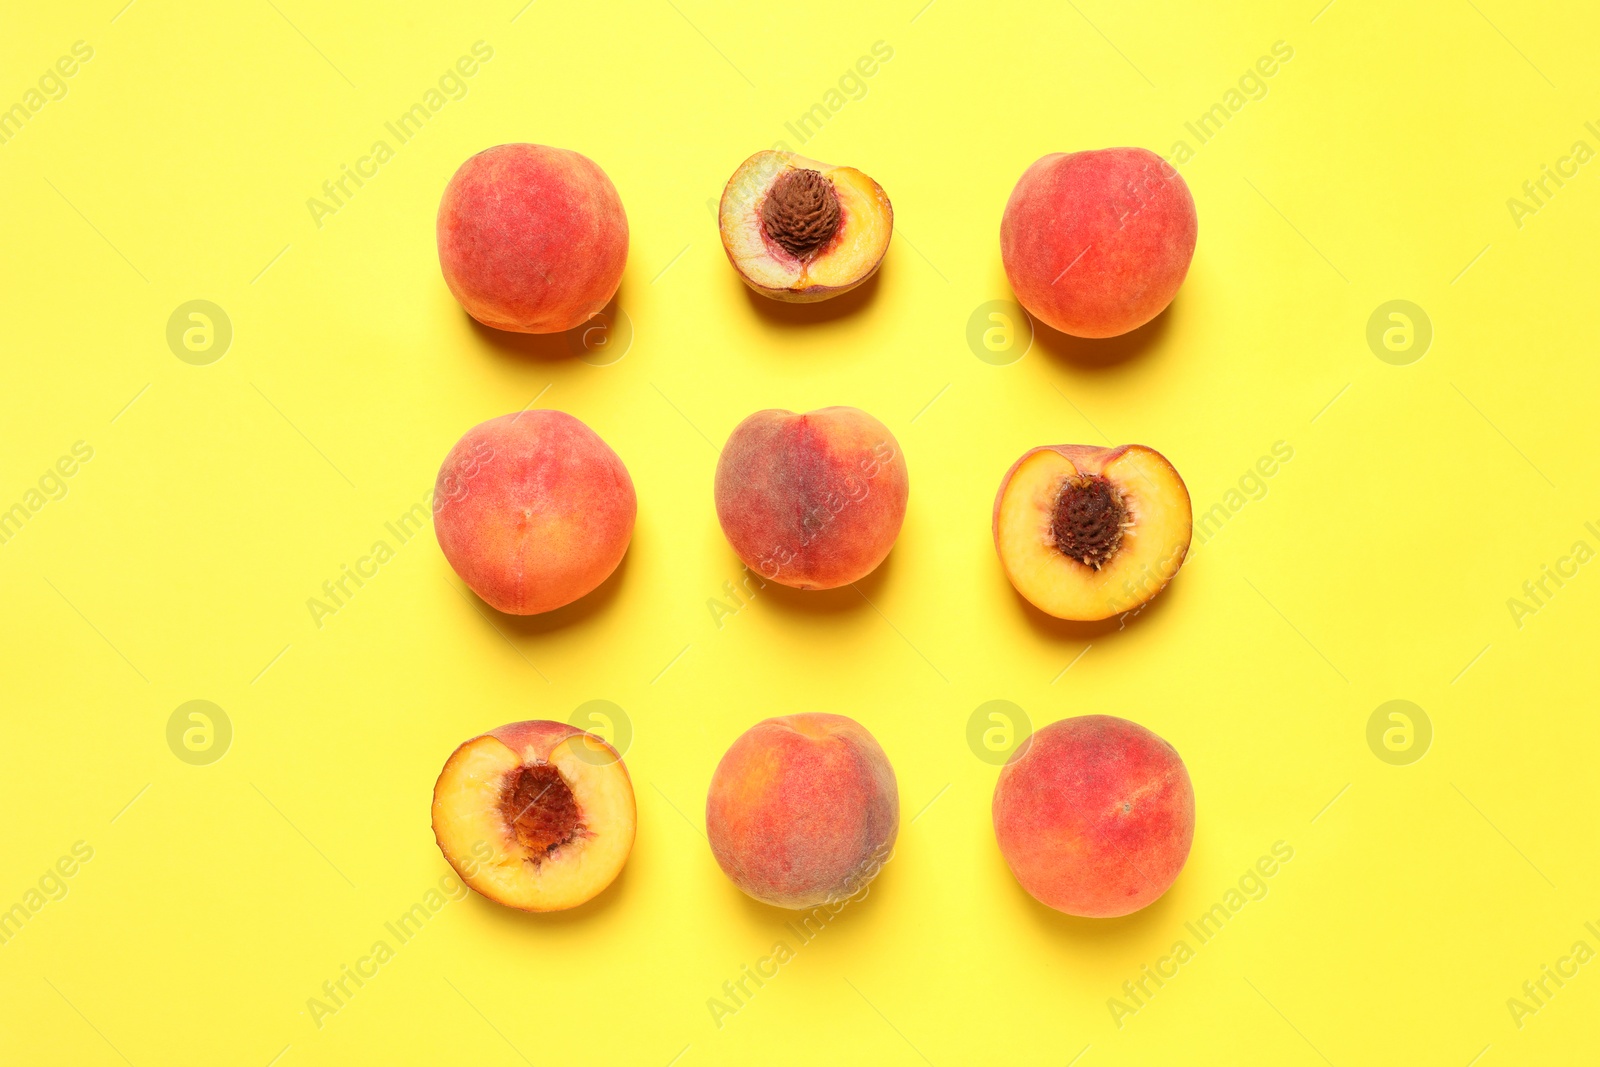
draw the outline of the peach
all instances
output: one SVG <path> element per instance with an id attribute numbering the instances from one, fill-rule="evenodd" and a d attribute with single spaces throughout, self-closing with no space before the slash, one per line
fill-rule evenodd
<path id="1" fill-rule="evenodd" d="M 802 414 L 772 408 L 754 413 L 736 427 L 724 447 L 716 470 L 714 495 L 718 518 L 731 547 L 745 564 L 766 579 L 800 589 L 828 589 L 855 582 L 875 569 L 892 550 L 904 517 L 908 494 L 908 473 L 898 443 L 886 426 L 870 415 L 853 407 L 830 407 Z"/>
<path id="2" fill-rule="evenodd" d="M 446 761 L 435 786 L 432 808 L 432 828 L 444 857 L 470 887 L 495 902 L 537 913 L 572 908 L 594 898 L 618 876 L 632 849 L 636 828 L 636 805 L 629 775 L 617 752 L 599 737 L 562 722 L 529 721 L 509 724 L 463 743 Z"/>
<path id="3" fill-rule="evenodd" d="M 433 499 L 434 527 L 440 547 L 453 569 L 474 592 L 499 611 L 525 615 L 549 611 L 574 601 L 600 585 L 617 567 L 627 550 L 636 515 L 636 494 L 625 465 L 613 450 L 585 424 L 563 411 L 534 409 L 495 418 L 470 429 L 446 456 L 438 474 Z"/>
<path id="4" fill-rule="evenodd" d="M 899 828 L 898 786 L 887 757 L 872 735 L 853 719 L 836 714 L 804 713 L 763 720 L 741 735 L 723 756 L 713 775 L 706 804 L 707 836 L 718 864 L 734 884 L 751 897 L 777 907 L 799 909 L 845 900 L 862 891 L 888 860 Z"/>
<path id="5" fill-rule="evenodd" d="M 1152 319 L 1170 304 L 1186 276 L 1196 243 L 1197 219 L 1193 200 L 1184 179 L 1163 158 L 1143 148 L 1110 148 L 1044 156 L 1027 169 L 1011 193 L 1001 223 L 1001 251 L 1004 268 L 1018 300 L 1031 314 L 1057 330 L 1082 338 L 1105 338 L 1129 332 Z"/>
<path id="6" fill-rule="evenodd" d="M 1185 561 L 1192 531 L 1191 502 L 1182 479 L 1163 455 L 1141 444 L 1106 448 L 1080 445 L 1057 445 L 1032 448 L 1005 472 L 993 508 L 993 537 L 1002 568 L 1018 593 L 1046 614 L 1074 621 L 1098 621 L 1138 608 L 1163 589 Z"/>
<path id="7" fill-rule="evenodd" d="M 719 231 L 727 256 L 743 281 L 759 294 L 787 302 L 815 302 L 848 292 L 876 273 L 892 238 L 893 208 L 881 187 L 858 169 L 834 166 L 788 152 L 764 151 L 752 155 L 735 172 L 725 187 L 719 210 Z"/>
<path id="8" fill-rule="evenodd" d="M 1017 881 L 1033 898 L 1056 910 L 1083 917 L 1117 917 L 1142 909 L 1166 892 L 1184 866 L 1193 840 L 1195 813 L 1193 788 L 1184 763 L 1170 744 L 1143 726 L 1114 716 L 1090 715 L 1057 721 L 1041 729 L 1015 751 L 998 778 L 992 804 L 993 825 L 1001 853 Z"/>
<path id="9" fill-rule="evenodd" d="M 515 142 L 490 148 L 473 156 L 458 169 L 444 190 L 435 227 L 441 266 L 449 290 L 471 317 L 492 328 L 525 333 L 558 333 L 580 325 L 606 306 L 620 285 L 630 240 L 627 219 L 616 189 L 600 166 L 578 152 Z"/>

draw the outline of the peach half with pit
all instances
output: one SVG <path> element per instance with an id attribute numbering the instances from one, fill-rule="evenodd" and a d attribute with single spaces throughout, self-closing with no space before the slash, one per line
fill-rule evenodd
<path id="1" fill-rule="evenodd" d="M 1020 177 L 1005 207 L 1001 227 L 1001 252 L 1005 271 L 1019 302 L 1035 317 L 1061 332 L 1084 338 L 1105 338 L 1126 333 L 1148 322 L 1169 305 L 1186 277 L 1197 241 L 1197 215 L 1189 188 L 1173 166 L 1155 153 L 1139 147 L 1046 154 Z"/>
<path id="2" fill-rule="evenodd" d="M 858 286 L 876 272 L 888 248 L 893 228 L 893 209 L 881 186 L 859 170 L 831 165 L 784 151 L 761 151 L 747 159 L 728 180 L 719 205 L 719 231 L 727 257 L 745 283 L 762 295 L 788 302 L 814 302 L 837 296 Z"/>
<path id="3" fill-rule="evenodd" d="M 435 536 L 448 562 L 467 585 L 493 608 L 511 614 L 534 615 L 564 606 L 592 591 L 614 572 L 629 547 L 637 509 L 635 489 L 623 461 L 593 430 L 569 413 L 536 408 L 491 419 L 469 430 L 448 453 L 438 473 L 433 498 Z"/>
<path id="4" fill-rule="evenodd" d="M 515 142 L 490 148 L 471 157 L 454 173 L 442 197 L 436 221 L 436 237 L 443 278 L 460 305 L 479 323 L 501 330 L 535 334 L 563 332 L 580 325 L 607 306 L 620 284 L 627 258 L 629 231 L 623 204 L 609 177 L 595 162 L 575 151 Z"/>
<path id="5" fill-rule="evenodd" d="M 545 912 L 573 908 L 597 896 L 619 875 L 631 851 L 636 832 L 636 806 L 631 781 L 619 754 L 600 737 L 559 721 L 527 721 L 506 725 L 461 744 L 447 760 L 434 788 L 431 826 L 444 857 L 469 887 L 496 902 L 526 911 Z"/>
<path id="6" fill-rule="evenodd" d="M 739 559 L 764 579 L 799 589 L 831 589 L 858 581 L 879 566 L 892 549 L 902 526 L 909 494 L 908 471 L 897 441 L 885 425 L 859 408 L 836 406 L 801 414 L 777 409 L 758 411 L 735 427 L 720 455 L 714 482 L 715 508 L 724 533 Z"/>
<path id="7" fill-rule="evenodd" d="M 1099 621 L 1137 608 L 1161 591 L 1184 563 L 1192 534 L 1191 502 L 1184 482 L 1164 456 L 1143 444 L 1106 448 L 1080 445 L 1055 445 L 1033 448 L 1013 464 L 1002 479 L 993 509 L 993 537 L 1002 569 L 1018 593 L 1044 613 L 1066 620 Z"/>
<path id="8" fill-rule="evenodd" d="M 1195 798 L 1187 769 L 1173 746 L 1143 726 L 1115 716 L 1087 715 L 1058 721 L 1039 730 L 1018 747 L 1000 773 L 993 796 L 992 819 L 999 848 L 1014 877 L 1029 894 L 1052 909 L 1083 917 L 1117 917 L 1139 910 L 1156 900 L 1173 884 L 1189 856 L 1195 824 Z"/>
<path id="9" fill-rule="evenodd" d="M 801 909 L 847 900 L 863 891 L 889 858 L 898 831 L 899 808 L 896 778 L 883 749 L 865 728 L 846 715 L 802 713 L 763 720 L 742 734 L 721 758 L 712 778 L 706 805 L 707 836 L 718 864 L 733 883 L 752 898 L 780 908 Z"/>

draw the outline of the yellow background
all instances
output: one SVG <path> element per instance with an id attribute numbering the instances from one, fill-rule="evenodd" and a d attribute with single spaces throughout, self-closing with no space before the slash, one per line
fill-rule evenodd
<path id="1" fill-rule="evenodd" d="M 1001 5 L 954 0 L 759 6 L 698 1 L 364 4 L 105 2 L 11 7 L 0 31 L 0 107 L 16 102 L 79 39 L 95 54 L 0 152 L 5 228 L 0 507 L 18 501 L 79 440 L 94 454 L 0 551 L 4 607 L 0 908 L 19 901 L 80 840 L 94 854 L 0 951 L 6 1064 L 610 1063 L 1551 1064 L 1591 1055 L 1600 963 L 1590 962 L 1519 1028 L 1505 1002 L 1597 925 L 1594 681 L 1600 566 L 1585 566 L 1519 627 L 1506 603 L 1600 524 L 1594 430 L 1596 163 L 1517 225 L 1505 202 L 1600 124 L 1591 7 L 1491 0 Z M 639 841 L 620 881 L 582 910 L 537 918 L 472 898 L 450 902 L 320 1029 L 305 1005 L 448 872 L 428 830 L 429 789 L 454 745 L 504 721 L 565 717 L 595 698 L 616 702 L 631 720 Z M 582 603 L 546 618 L 499 618 L 465 595 L 429 533 L 410 541 L 320 630 L 305 604 L 429 489 L 440 459 L 463 430 L 538 399 L 589 423 L 627 462 L 639 491 L 639 524 L 620 576 Z M 1199 798 L 1194 853 L 1172 892 L 1142 914 L 1100 923 L 1054 915 L 1022 894 L 998 857 L 988 819 L 995 769 L 967 747 L 973 709 L 1012 700 L 1037 724 L 1091 711 L 1126 715 L 1160 732 L 1184 755 Z M 718 871 L 701 833 L 704 789 L 725 746 L 760 717 L 803 710 L 844 712 L 873 730 L 895 764 L 904 811 L 897 853 L 875 884 L 719 1029 L 706 1003 L 783 937 L 782 914 L 743 899 Z M 1133 339 L 1088 345 L 1042 334 L 1016 363 L 981 362 L 965 341 L 973 310 L 1009 295 L 997 253 L 1000 210 L 1022 169 L 1047 151 L 1137 143 L 1168 153 L 1181 137 L 1201 228 L 1191 275 L 1171 311 Z M 628 208 L 632 244 L 620 301 L 635 333 L 621 361 L 601 366 L 473 327 L 439 278 L 432 221 L 446 179 L 475 150 L 520 139 L 579 149 L 606 168 Z M 1125 629 L 1058 625 L 1023 606 L 995 564 L 988 522 L 998 475 L 1030 445 L 1130 441 L 1159 448 L 1206 511 L 1281 440 L 1295 454 Z M 858 592 L 801 596 L 770 589 L 717 626 L 707 602 L 740 573 L 711 508 L 716 445 L 753 409 L 860 405 L 898 435 L 914 486 L 898 549 Z M 776 141 L 874 176 L 894 201 L 897 233 L 877 281 L 859 295 L 795 314 L 747 294 L 721 253 L 710 205 L 740 160 Z M 320 229 L 306 205 L 480 39 L 494 57 Z M 1295 855 L 1138 1013 L 1115 1022 L 1107 1005 L 1279 840 Z M 167 347 L 167 317 L 193 298 L 225 308 L 235 336 L 219 362 L 192 367 Z M 1421 361 L 1392 367 L 1367 347 L 1367 318 L 1393 298 L 1425 308 L 1435 336 Z M 1420 762 L 1388 766 L 1366 744 L 1368 716 L 1391 698 L 1423 707 L 1435 734 Z M 168 716 L 194 698 L 220 705 L 235 731 L 224 759 L 191 767 L 167 747 Z M 1294 54 L 1206 145 L 1185 130 L 1280 40 Z M 881 40 L 894 53 L 806 144 L 786 130 Z"/>

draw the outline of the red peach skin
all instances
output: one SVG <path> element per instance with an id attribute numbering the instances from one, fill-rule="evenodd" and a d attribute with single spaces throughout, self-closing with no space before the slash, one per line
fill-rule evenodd
<path id="1" fill-rule="evenodd" d="M 730 436 L 717 466 L 714 495 L 718 518 L 727 539 L 742 561 L 765 579 L 801 589 L 831 589 L 859 580 L 877 567 L 892 550 L 904 518 L 909 490 L 907 466 L 895 437 L 879 420 L 854 407 L 830 407 L 803 414 L 774 409 L 754 413 L 738 425 Z"/>
<path id="2" fill-rule="evenodd" d="M 1087 339 L 1123 335 L 1152 319 L 1170 304 L 1187 274 L 1196 243 L 1198 216 L 1185 180 L 1163 158 L 1143 148 L 1112 148 L 1048 155 L 1033 163 L 1018 181 L 1006 205 L 1001 228 L 1001 258 L 1017 299 L 1031 314 L 1057 330 Z"/>
<path id="3" fill-rule="evenodd" d="M 636 514 L 636 493 L 625 466 L 613 450 L 585 424 L 565 412 L 536 409 L 494 418 L 470 430 L 448 454 L 440 470 L 434 496 L 434 526 L 442 552 L 464 582 L 492 607 L 511 614 L 539 614 L 570 603 L 596 588 L 616 569 L 628 547 Z"/>
<path id="4" fill-rule="evenodd" d="M 577 152 L 531 144 L 504 144 L 478 153 L 461 166 L 447 186 L 440 205 L 436 227 L 441 267 L 448 287 L 466 311 L 479 322 L 498 329 L 528 333 L 557 333 L 580 325 L 605 307 L 618 288 L 626 262 L 629 240 L 627 217 L 616 189 L 600 166 Z"/>
<path id="5" fill-rule="evenodd" d="M 993 798 L 992 814 L 996 837 L 1005 860 L 1022 887 L 1042 903 L 1069 914 L 1091 917 L 1118 917 L 1145 907 L 1166 892 L 1184 865 L 1192 843 L 1195 817 L 1194 793 L 1186 768 L 1171 744 L 1140 725 L 1113 716 L 1092 715 L 1060 720 L 1036 732 L 1003 767 Z"/>
<path id="6" fill-rule="evenodd" d="M 524 762 L 548 761 L 551 752 L 562 740 L 586 731 L 565 723 L 547 720 L 534 720 L 507 724 L 489 731 L 487 735 L 495 738 L 523 757 Z"/>
<path id="7" fill-rule="evenodd" d="M 899 807 L 895 775 L 881 747 L 867 730 L 847 716 L 809 713 L 764 720 L 739 737 L 719 762 L 711 783 L 706 806 L 707 834 L 718 864 L 738 887 L 757 900 L 783 908 L 806 908 L 859 893 L 887 860 L 898 830 Z"/>

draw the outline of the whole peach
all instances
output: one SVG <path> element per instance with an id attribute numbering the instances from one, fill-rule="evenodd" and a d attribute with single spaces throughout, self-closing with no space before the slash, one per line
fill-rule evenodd
<path id="1" fill-rule="evenodd" d="M 998 778 L 992 806 L 994 829 L 1002 855 L 1021 886 L 1042 903 L 1071 915 L 1111 918 L 1128 914 L 1153 902 L 1169 888 L 1184 865 L 1192 843 L 1195 814 L 1193 789 L 1184 764 L 1170 744 L 1140 725 L 1113 716 L 1091 715 L 1061 720 L 1039 730 L 1013 754 Z"/>
<path id="2" fill-rule="evenodd" d="M 778 907 L 800 909 L 849 898 L 862 890 L 888 859 L 897 834 L 899 813 L 896 778 L 883 750 L 867 730 L 849 717 L 822 713 L 805 713 L 763 720 L 739 737 L 724 755 L 713 776 L 706 804 L 707 835 L 719 866 L 738 887 L 753 898 Z"/>
<path id="3" fill-rule="evenodd" d="M 465 310 L 481 323 L 498 329 L 528 333 L 556 333 L 578 326 L 605 307 L 618 288 L 626 262 L 629 234 L 625 210 L 615 188 L 601 167 L 578 152 L 518 142 L 487 149 L 468 159 L 451 178 L 441 201 L 435 229 L 444 281 Z"/>
<path id="4" fill-rule="evenodd" d="M 1085 338 L 1101 338 L 1124 334 L 1153 319 L 1171 302 L 1187 274 L 1196 243 L 1197 219 L 1193 200 L 1184 179 L 1163 158 L 1144 148 L 1110 148 L 1044 156 L 1027 169 L 1011 193 L 1001 223 L 1001 252 L 1006 273 L 1019 302 L 1034 316 L 1061 332 Z"/>
<path id="5" fill-rule="evenodd" d="M 866 412 L 850 407 L 830 407 L 803 414 L 774 409 L 755 412 L 735 428 L 722 452 L 715 475 L 715 503 L 720 525 L 740 560 L 765 579 L 802 589 L 828 589 L 852 583 L 877 568 L 893 547 L 903 521 L 908 495 L 908 473 L 898 443 L 887 427 Z"/>
<path id="6" fill-rule="evenodd" d="M 487 421 L 468 431 L 443 460 L 436 483 L 433 502 L 435 533 L 444 555 L 464 582 L 495 609 L 514 614 L 536 614 L 568 604 L 599 586 L 616 569 L 628 547 L 636 514 L 636 493 L 623 461 L 599 436 L 575 417 L 557 410 L 527 410 Z"/>

